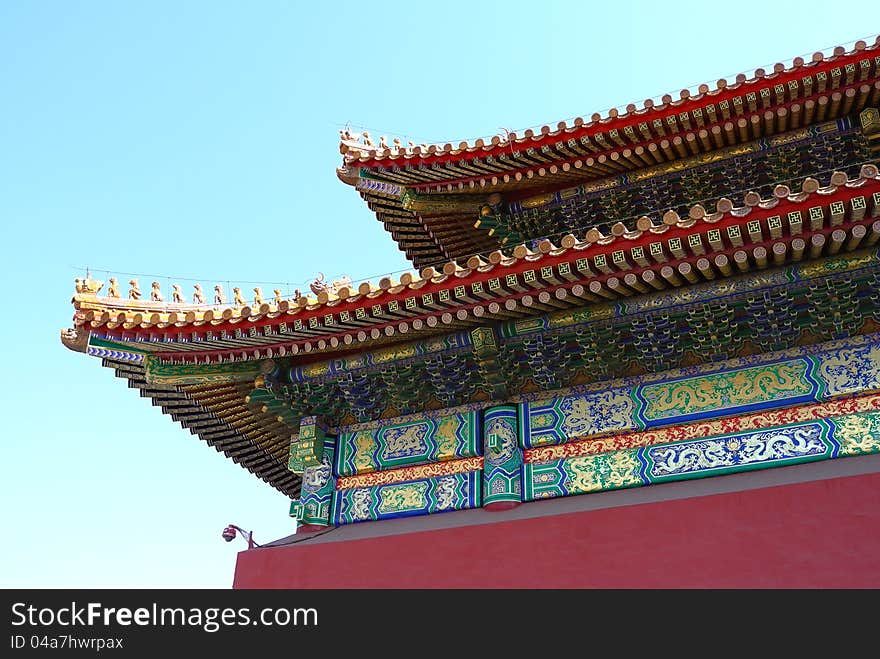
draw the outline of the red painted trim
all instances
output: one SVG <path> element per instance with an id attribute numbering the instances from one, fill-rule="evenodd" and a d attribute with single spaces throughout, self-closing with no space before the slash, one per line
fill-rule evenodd
<path id="1" fill-rule="evenodd" d="M 328 529 L 329 527 L 325 525 L 307 524 L 301 524 L 297 526 L 297 534 L 309 534 Z"/>
<path id="2" fill-rule="evenodd" d="M 492 512 L 501 512 L 515 508 L 523 504 L 519 501 L 499 501 L 497 502 L 488 503 L 483 506 L 483 509 Z"/>
<path id="3" fill-rule="evenodd" d="M 668 501 L 526 519 L 337 542 L 305 543 L 238 553 L 233 588 L 759 588 L 880 588 L 880 472 Z"/>
<path id="4" fill-rule="evenodd" d="M 530 171 L 536 173 L 542 169 L 546 171 L 552 166 L 559 168 L 563 165 L 581 161 L 586 169 L 596 162 L 601 165 L 609 161 L 616 162 L 610 155 L 619 154 L 626 150 L 633 150 L 640 146 L 646 149 L 652 144 L 662 148 L 665 141 L 667 148 L 674 148 L 673 143 L 677 137 L 683 142 L 688 134 L 698 135 L 704 130 L 710 133 L 713 127 L 717 126 L 723 128 L 729 124 L 735 128 L 740 119 L 750 120 L 754 116 L 762 117 L 768 112 L 775 112 L 782 108 L 790 109 L 794 105 L 802 106 L 808 101 L 818 102 L 821 97 L 836 94 L 844 95 L 848 89 L 860 90 L 868 81 L 858 81 L 848 85 L 842 85 L 837 88 L 805 97 L 732 116 L 728 119 L 723 119 L 662 137 L 656 137 L 627 144 L 623 146 L 615 144 L 613 148 L 573 157 L 556 159 L 551 162 L 538 165 L 526 165 L 513 169 L 473 176 L 445 179 L 441 181 L 413 183 L 405 187 L 411 187 L 414 191 L 427 193 L 445 189 L 448 184 L 456 186 L 460 183 L 466 183 L 495 178 L 502 179 L 505 175 L 512 176 L 518 173 L 524 174 Z M 505 199 L 509 202 L 531 197 L 539 194 L 535 188 L 514 191 Z M 572 180 L 546 184 L 544 190 L 561 190 L 577 187 Z M 788 130 L 796 130 L 827 121 L 835 121 L 837 116 L 821 120 L 814 120 L 809 124 Z M 586 180 L 590 180 L 592 173 L 584 169 L 574 169 L 567 172 L 573 174 L 582 172 Z M 625 168 L 616 173 L 620 176 L 639 169 Z M 596 179 L 614 177 L 614 173 L 598 175 Z M 720 148 L 714 148 L 706 153 L 732 147 L 736 145 L 728 145 Z M 688 155 L 680 160 L 699 156 L 688 151 Z"/>
<path id="5" fill-rule="evenodd" d="M 614 251 L 625 250 L 659 241 L 665 242 L 676 237 L 682 238 L 686 249 L 686 237 L 698 232 L 703 238 L 710 229 L 722 229 L 756 220 L 762 221 L 773 215 L 783 216 L 794 210 L 804 211 L 817 204 L 825 207 L 837 200 L 848 202 L 859 195 L 869 197 L 876 190 L 880 190 L 880 180 L 866 180 L 863 185 L 856 187 L 840 186 L 832 195 L 813 193 L 802 202 L 793 202 L 783 198 L 774 208 L 764 209 L 757 207 L 746 217 L 735 217 L 729 214 L 715 224 L 708 224 L 701 220 L 692 228 L 673 227 L 661 234 L 646 232 L 634 240 L 617 239 L 608 245 L 593 244 L 582 250 L 569 249 L 557 256 L 548 254 L 535 261 L 520 258 L 512 267 L 500 266 L 484 273 L 474 271 L 464 278 L 439 283 L 429 282 L 419 289 L 393 294 L 387 292 L 368 301 L 346 302 L 330 307 L 323 305 L 317 310 L 293 314 L 285 313 L 273 319 L 263 319 L 253 322 L 226 323 L 210 327 L 210 331 L 218 333 L 223 329 L 230 330 L 237 328 L 244 330 L 269 324 L 275 326 L 282 322 L 289 323 L 298 318 L 305 322 L 310 318 L 347 311 L 351 312 L 360 307 L 368 308 L 374 304 L 386 305 L 389 301 L 431 293 L 436 294 L 441 290 L 499 277 L 509 273 L 519 274 L 525 271 L 602 254 L 609 255 Z M 181 359 L 192 361 L 209 356 L 225 355 L 303 344 L 335 336 L 340 338 L 346 334 L 356 334 L 359 329 L 383 329 L 387 326 L 396 326 L 399 322 L 441 315 L 442 311 L 393 320 L 356 329 L 346 329 L 313 337 L 254 347 L 200 351 L 196 354 L 173 351 L 151 353 L 162 358 Z M 814 233 L 807 228 L 798 236 L 807 240 L 815 233 L 829 234 L 839 228 L 850 228 L 858 224 L 870 225 L 877 220 L 873 217 L 866 217 L 858 222 L 845 221 L 838 227 L 826 227 Z M 173 328 L 142 330 L 135 334 L 139 336 L 195 331 L 193 325 L 186 328 Z M 759 245 L 768 247 L 777 242 L 789 243 L 795 237 L 787 234 L 779 239 L 769 239 L 753 245 L 744 233 L 744 241 L 750 249 Z M 612 274 L 599 274 L 595 279 L 601 281 L 630 272 L 637 274 L 646 269 L 658 269 L 661 265 L 652 265 L 647 268 L 636 266 L 627 271 L 619 271 Z M 688 256 L 682 259 L 671 259 L 663 265 L 675 266 L 683 262 L 693 264 L 701 257 Z M 498 295 L 495 300 L 517 299 L 540 291 L 533 290 L 509 295 Z M 729 255 L 741 248 L 730 247 L 718 253 L 707 248 L 705 258 L 720 254 Z M 111 338 L 118 338 L 125 334 L 133 336 L 132 330 L 107 330 Z M 480 304 L 488 304 L 488 300 L 476 304 L 458 305 L 446 310 L 452 313 L 459 309 L 469 309 Z M 556 286 L 541 288 L 550 292 L 560 287 L 569 287 L 585 279 Z M 341 341 L 337 351 L 359 348 L 358 344 L 344 345 Z M 803 223 L 809 224 L 808 216 Z M 321 353 L 326 359 L 327 353 Z"/>

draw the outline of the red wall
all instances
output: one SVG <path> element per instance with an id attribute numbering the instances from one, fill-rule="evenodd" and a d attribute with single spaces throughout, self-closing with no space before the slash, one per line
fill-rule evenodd
<path id="1" fill-rule="evenodd" d="M 676 500 L 502 522 L 337 542 L 311 543 L 241 552 L 238 557 L 233 588 L 758 588 L 880 588 L 880 473 L 875 473 Z"/>

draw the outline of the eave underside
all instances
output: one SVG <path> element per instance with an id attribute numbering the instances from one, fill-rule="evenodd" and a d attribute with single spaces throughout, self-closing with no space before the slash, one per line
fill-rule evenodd
<path id="1" fill-rule="evenodd" d="M 552 309 L 522 320 L 492 320 L 495 347 L 487 349 L 470 330 L 396 344 L 372 353 L 351 353 L 350 358 L 308 363 L 292 358 L 263 360 L 259 369 L 268 377 L 255 377 L 250 363 L 170 366 L 152 376 L 145 364 L 105 357 L 102 362 L 183 427 L 290 498 L 298 497 L 301 480 L 286 467 L 290 442 L 297 437 L 301 416 L 321 416 L 330 426 L 347 427 L 437 409 L 547 396 L 576 386 L 756 354 L 767 353 L 880 331 L 880 256 L 875 249 L 742 275 L 718 282 L 707 282 L 685 288 L 556 311 Z M 157 384 L 175 379 L 181 384 Z"/>
<path id="2" fill-rule="evenodd" d="M 378 352 L 361 354 L 356 362 L 337 359 L 302 366 L 294 359 L 274 360 L 276 377 L 266 379 L 271 392 L 296 417 L 317 415 L 333 426 L 346 426 L 478 402 L 485 404 L 545 396 L 580 385 L 664 372 L 668 370 L 803 347 L 880 331 L 880 255 L 866 252 L 856 255 L 736 277 L 722 283 L 705 282 L 678 293 L 637 296 L 617 304 L 594 305 L 496 325 L 496 347 L 488 352 L 466 331 L 425 342 L 404 344 Z"/>
<path id="3" fill-rule="evenodd" d="M 713 214 L 696 205 L 685 218 L 669 212 L 658 225 L 645 216 L 634 231 L 614 228 L 610 236 L 591 230 L 582 242 L 569 235 L 558 246 L 543 240 L 535 252 L 518 245 L 510 257 L 445 264 L 442 273 L 431 269 L 398 284 L 390 280 L 366 293 L 350 291 L 340 297 L 303 305 L 287 304 L 171 311 L 175 305 L 86 297 L 76 298 L 76 330 L 110 343 L 118 349 L 150 354 L 171 362 L 223 363 L 291 356 L 313 361 L 328 355 L 406 341 L 501 320 L 532 317 L 556 309 L 576 308 L 590 302 L 618 300 L 656 290 L 688 290 L 692 285 L 767 268 L 841 254 L 876 244 L 880 237 L 880 183 L 875 165 L 864 165 L 859 178 L 849 179 L 842 173 L 833 174 L 827 187 L 807 178 L 800 192 L 778 185 L 769 199 L 747 194 L 741 207 L 726 199 L 727 206 Z"/>

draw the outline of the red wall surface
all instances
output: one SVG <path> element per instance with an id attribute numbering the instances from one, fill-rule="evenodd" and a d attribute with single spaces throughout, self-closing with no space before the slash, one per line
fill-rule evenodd
<path id="1" fill-rule="evenodd" d="M 675 500 L 501 522 L 335 542 L 309 543 L 239 553 L 233 588 L 880 588 L 880 472 Z"/>

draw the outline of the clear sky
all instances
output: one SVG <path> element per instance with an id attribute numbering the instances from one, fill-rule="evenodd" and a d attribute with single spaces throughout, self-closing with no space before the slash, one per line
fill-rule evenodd
<path id="1" fill-rule="evenodd" d="M 254 529 L 258 543 L 292 533 L 285 497 L 184 430 L 92 358 L 65 350 L 58 333 L 71 325 L 73 281 L 89 265 L 96 279 L 137 272 L 142 285 L 196 277 L 209 291 L 214 282 L 279 281 L 302 289 L 320 271 L 332 279 L 347 273 L 355 281 L 405 269 L 408 263 L 356 193 L 337 179 L 338 131 L 346 124 L 420 143 L 456 141 L 583 116 L 695 86 L 872 36 L 880 30 L 878 4 L 862 3 L 856 11 L 837 11 L 826 2 L 738 2 L 712 5 L 702 2 L 436 2 L 152 2 L 0 1 L 0 215 L 3 287 L 0 471 L 0 508 L 5 536 L 0 543 L 0 587 L 230 587 L 240 540 L 226 545 L 219 536 L 227 522 Z"/>

